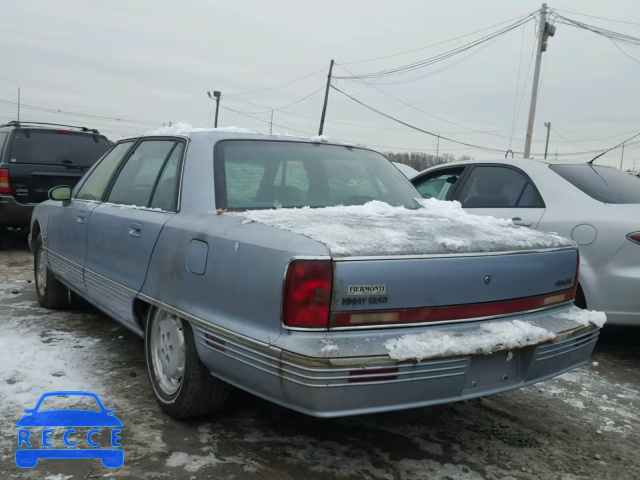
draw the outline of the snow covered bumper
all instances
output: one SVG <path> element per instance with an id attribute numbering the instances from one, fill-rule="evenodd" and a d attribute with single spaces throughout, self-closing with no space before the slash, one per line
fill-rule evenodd
<path id="1" fill-rule="evenodd" d="M 560 307 L 552 310 L 487 321 L 424 327 L 343 332 L 292 332 L 282 335 L 273 345 L 258 349 L 245 343 L 238 337 L 228 336 L 194 325 L 201 360 L 218 376 L 232 384 L 283 406 L 317 417 L 337 417 L 427 406 L 484 396 L 519 388 L 554 377 L 585 364 L 591 355 L 599 334 L 599 328 L 594 325 L 580 325 L 570 320 L 559 318 L 558 313 L 573 311 L 574 307 Z M 461 340 L 477 331 L 480 324 L 507 324 L 515 319 L 553 332 L 554 339 L 542 340 L 536 344 L 513 348 L 496 347 L 491 354 L 444 355 L 421 360 L 398 360 L 391 357 L 385 345 L 391 339 L 408 334 L 423 334 L 429 331 L 448 331 Z"/>

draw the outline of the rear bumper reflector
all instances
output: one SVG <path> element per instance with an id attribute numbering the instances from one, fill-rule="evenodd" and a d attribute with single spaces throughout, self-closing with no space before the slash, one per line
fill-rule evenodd
<path id="1" fill-rule="evenodd" d="M 572 289 L 539 296 L 518 299 L 486 303 L 411 309 L 350 312 L 335 312 L 330 315 L 330 328 L 374 325 L 407 324 L 437 322 L 470 319 L 503 315 L 540 309 L 572 301 L 575 297 L 575 290 Z"/>

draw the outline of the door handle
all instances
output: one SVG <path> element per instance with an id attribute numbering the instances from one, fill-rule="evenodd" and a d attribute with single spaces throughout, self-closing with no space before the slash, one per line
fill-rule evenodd
<path id="1" fill-rule="evenodd" d="M 131 222 L 130 224 L 129 231 L 129 235 L 133 236 L 134 237 L 140 237 L 142 226 L 142 224 L 137 222 Z"/>
<path id="2" fill-rule="evenodd" d="M 528 220 L 524 220 L 519 217 L 516 217 L 512 218 L 513 225 L 524 226 L 528 227 L 532 225 L 532 221 Z"/>
<path id="3" fill-rule="evenodd" d="M 84 223 L 84 216 L 80 215 L 78 215 L 77 219 L 77 223 L 82 224 Z"/>

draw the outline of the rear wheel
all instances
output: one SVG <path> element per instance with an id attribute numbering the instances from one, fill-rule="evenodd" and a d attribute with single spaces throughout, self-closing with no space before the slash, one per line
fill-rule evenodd
<path id="1" fill-rule="evenodd" d="M 221 409 L 230 392 L 230 385 L 212 376 L 210 371 L 201 361 L 197 352 L 193 332 L 189 323 L 163 309 L 154 308 L 150 310 L 145 333 L 145 348 L 148 371 L 155 396 L 161 408 L 172 417 L 183 419 L 204 415 Z"/>
<path id="2" fill-rule="evenodd" d="M 68 290 L 51 272 L 47 266 L 42 241 L 42 236 L 39 234 L 35 241 L 34 268 L 35 283 L 37 296 L 40 305 L 46 308 L 53 309 L 65 309 L 69 307 L 69 294 Z"/>
<path id="3" fill-rule="evenodd" d="M 578 288 L 574 302 L 575 306 L 582 309 L 586 309 L 587 307 L 586 299 L 583 291 L 580 285 L 579 284 Z"/>

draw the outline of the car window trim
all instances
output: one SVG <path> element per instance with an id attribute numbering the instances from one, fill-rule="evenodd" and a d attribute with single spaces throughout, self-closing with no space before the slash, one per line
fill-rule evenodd
<path id="1" fill-rule="evenodd" d="M 458 181 L 459 185 L 455 190 L 455 193 L 450 200 L 455 200 L 460 201 L 457 197 L 463 187 L 468 181 L 474 170 L 479 167 L 502 167 L 514 170 L 522 174 L 532 186 L 541 201 L 541 206 L 525 207 L 516 206 L 512 207 L 470 207 L 473 208 L 506 208 L 513 209 L 517 208 L 528 209 L 546 209 L 546 204 L 536 185 L 527 173 L 518 167 L 509 164 L 495 163 L 479 163 L 475 164 L 469 165 L 468 173 Z M 527 186 L 526 182 L 521 194 L 521 196 Z M 520 201 L 520 195 L 517 200 Z"/>
<path id="2" fill-rule="evenodd" d="M 161 174 L 165 164 L 178 142 L 184 143 L 185 139 L 181 137 L 163 136 L 147 136 L 138 138 L 134 145 L 123 158 L 111 178 L 107 186 L 106 193 L 101 203 L 109 203 L 108 200 L 112 189 L 119 175 L 133 153 L 143 142 L 152 141 L 173 141 L 174 145 L 170 150 L 168 154 L 163 161 L 163 165 L 160 170 L 156 179 L 157 180 Z M 137 206 L 138 209 L 151 210 L 148 203 L 146 207 Z M 126 204 L 122 204 L 121 207 L 131 207 L 131 205 Z M 152 191 L 150 199 L 152 199 L 154 191 Z"/>
<path id="3" fill-rule="evenodd" d="M 153 201 L 159 181 L 163 174 L 168 162 L 176 148 L 181 146 L 183 150 L 178 160 L 178 165 L 176 169 L 176 176 L 178 181 L 176 185 L 178 187 L 174 192 L 175 206 L 175 209 L 170 212 L 175 212 L 179 211 L 179 196 L 181 191 L 183 159 L 186 151 L 186 142 L 182 141 L 177 141 L 174 145 L 165 159 L 162 167 L 157 177 L 152 190 L 149 202 L 147 206 L 148 209 L 152 209 L 151 205 Z M 184 140 L 183 138 L 178 140 Z"/>
<path id="4" fill-rule="evenodd" d="M 83 201 L 95 203 L 101 203 L 101 201 L 95 200 L 78 199 L 77 196 L 78 193 L 82 188 L 90 176 L 100 163 L 101 164 L 109 153 L 120 144 L 129 143 L 136 144 L 135 140 L 123 140 L 115 144 L 99 159 L 92 166 L 85 174 L 72 190 L 72 200 L 77 201 Z M 132 146 L 127 152 L 127 156 L 131 150 Z M 121 161 L 126 157 L 126 154 Z"/>
<path id="5" fill-rule="evenodd" d="M 452 189 L 447 192 L 447 197 L 444 201 L 449 201 L 453 200 L 454 195 L 459 187 L 460 184 L 463 183 L 463 179 L 466 173 L 470 170 L 469 165 L 460 165 L 456 166 L 446 165 L 431 170 L 411 179 L 410 181 L 414 186 L 417 189 L 416 183 L 419 183 L 415 180 L 424 177 L 430 177 L 435 174 L 439 174 L 438 175 L 447 170 L 456 170 L 462 168 L 462 170 L 458 179 Z"/>

